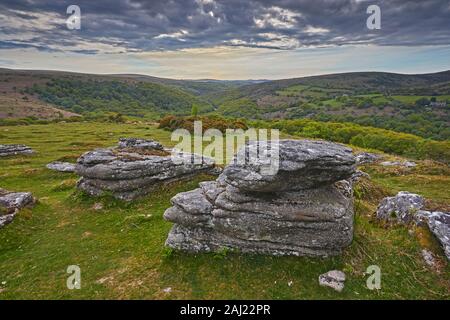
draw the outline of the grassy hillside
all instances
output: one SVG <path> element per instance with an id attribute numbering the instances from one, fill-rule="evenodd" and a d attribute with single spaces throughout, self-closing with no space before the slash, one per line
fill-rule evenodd
<path id="1" fill-rule="evenodd" d="M 409 75 L 375 72 L 346 73 L 272 81 L 253 81 L 185 80 L 165 79 L 142 75 L 96 75 L 49 71 L 22 71 L 2 69 L 0 73 L 0 86 L 6 83 L 9 88 L 0 100 L 0 118 L 36 117 L 41 118 L 70 116 L 74 113 L 92 116 L 108 112 L 115 112 L 137 117 L 152 119 L 168 114 L 189 115 L 194 104 L 199 113 L 220 114 L 228 117 L 269 120 L 276 119 L 311 119 L 319 121 L 348 122 L 407 133 L 436 140 L 450 140 L 450 71 L 431 74 Z M 36 111 L 35 105 L 46 106 L 47 113 L 41 108 Z"/>
<path id="2" fill-rule="evenodd" d="M 440 140 L 450 140 L 450 71 L 435 74 L 413 75 L 405 75 L 386 73 L 352 73 L 328 75 L 266 82 L 259 84 L 243 86 L 237 89 L 226 90 L 220 94 L 209 97 L 218 107 L 217 111 L 228 116 L 237 117 L 245 117 L 255 119 L 295 119 L 308 118 L 321 121 L 348 122 L 418 135 L 422 137 Z"/>
<path id="3" fill-rule="evenodd" d="M 25 89 L 35 84 L 43 84 L 46 80 L 40 77 L 31 77 L 27 75 L 15 72 L 10 72 L 0 69 L 0 119 L 10 118 L 8 119 L 30 117 L 44 119 L 50 119 L 67 118 L 77 116 L 75 113 L 56 108 L 55 105 L 46 102 L 31 94 L 26 93 Z"/>
<path id="4" fill-rule="evenodd" d="M 129 83 L 118 81 L 67 79 L 52 79 L 44 85 L 36 85 L 26 91 L 38 95 L 40 99 L 68 110 L 82 114 L 93 112 L 116 112 L 134 116 L 143 116 L 154 114 L 164 114 L 169 113 L 186 115 L 191 113 L 192 106 L 197 104 L 199 112 L 206 112 L 212 110 L 210 105 L 193 95 L 179 89 L 159 84 L 139 82 L 135 83 Z"/>
<path id="5" fill-rule="evenodd" d="M 384 171 L 376 167 L 363 168 L 374 176 L 373 182 L 365 182 L 358 187 L 356 195 L 355 239 L 341 257 L 327 258 L 270 257 L 226 253 L 193 255 L 165 250 L 164 243 L 171 224 L 162 219 L 163 211 L 170 206 L 169 200 L 176 193 L 193 189 L 199 181 L 213 179 L 209 176 L 201 176 L 189 182 L 173 184 L 138 201 L 125 203 L 108 198 L 94 199 L 83 196 L 76 192 L 75 185 L 77 179 L 76 175 L 58 173 L 47 170 L 45 164 L 56 159 L 74 161 L 81 153 L 96 147 L 113 145 L 122 135 L 157 139 L 168 145 L 172 145 L 168 132 L 156 129 L 153 125 L 119 125 L 99 123 L 61 124 L 1 127 L 0 136 L 3 143 L 25 143 L 37 150 L 37 154 L 0 160 L 1 187 L 19 191 L 32 191 L 39 201 L 35 208 L 21 211 L 15 221 L 0 231 L 0 299 L 47 298 L 85 299 L 92 298 L 172 299 L 364 299 L 450 299 L 450 269 L 438 244 L 426 230 L 416 229 L 409 232 L 407 227 L 386 228 L 373 221 L 373 213 L 380 198 L 402 189 L 423 193 L 429 200 L 428 207 L 444 209 L 449 200 L 447 191 L 450 184 L 448 168 L 437 163 L 421 162 L 417 168 L 404 172 Z M 334 268 L 345 270 L 348 279 L 344 290 L 341 294 L 318 285 L 318 275 Z M 374 263 L 382 269 L 382 288 L 378 292 L 366 289 L 366 268 Z M 82 290 L 66 290 L 67 266 L 73 264 L 81 266 Z M 433 251 L 440 263 L 437 271 L 430 270 L 424 263 L 420 253 L 423 246 Z M 97 211 L 92 207 L 100 201 L 105 207 Z"/>

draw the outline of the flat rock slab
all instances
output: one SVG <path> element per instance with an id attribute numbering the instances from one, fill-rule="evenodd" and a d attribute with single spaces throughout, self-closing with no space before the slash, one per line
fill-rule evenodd
<path id="1" fill-rule="evenodd" d="M 54 162 L 47 164 L 46 167 L 47 168 L 50 170 L 61 172 L 66 172 L 70 173 L 75 172 L 75 168 L 76 164 L 65 162 L 54 161 Z"/>
<path id="2" fill-rule="evenodd" d="M 333 183 L 337 181 L 349 178 L 355 172 L 356 162 L 351 149 L 342 145 L 326 141 L 304 140 L 280 140 L 279 144 L 266 146 L 265 142 L 251 142 L 239 150 L 233 162 L 225 168 L 223 174 L 227 183 L 243 191 L 252 192 L 274 192 L 306 189 Z M 263 170 L 267 169 L 270 157 L 257 157 L 258 153 L 269 153 L 274 147 L 278 149 L 279 160 L 278 171 L 273 174 L 265 174 Z"/>
<path id="3" fill-rule="evenodd" d="M 155 150 L 164 150 L 164 149 L 163 145 L 158 142 L 154 140 L 150 140 L 134 138 L 121 138 L 119 140 L 118 147 L 119 149 L 134 148 L 140 149 Z"/>
<path id="4" fill-rule="evenodd" d="M 31 154 L 35 152 L 29 147 L 25 145 L 19 144 L 14 144 L 6 145 L 0 144 L 0 157 L 12 156 L 17 155 L 22 155 Z"/>
<path id="5" fill-rule="evenodd" d="M 415 162 L 409 161 L 385 161 L 380 163 L 381 166 L 389 167 L 392 166 L 396 166 L 410 168 L 415 167 L 417 164 Z"/>
<path id="6" fill-rule="evenodd" d="M 346 281 L 346 276 L 344 272 L 337 270 L 333 270 L 319 276 L 319 285 L 324 286 L 332 288 L 337 291 L 340 292 L 344 289 L 345 279 Z"/>
<path id="7" fill-rule="evenodd" d="M 27 192 L 11 192 L 0 188 L 0 228 L 9 223 L 13 220 L 15 216 L 22 207 L 33 205 L 35 201 L 31 193 Z"/>

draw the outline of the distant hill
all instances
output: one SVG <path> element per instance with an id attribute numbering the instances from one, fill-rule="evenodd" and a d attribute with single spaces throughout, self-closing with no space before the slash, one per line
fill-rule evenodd
<path id="1" fill-rule="evenodd" d="M 440 140 L 450 139 L 450 71 L 427 74 L 410 75 L 379 72 L 359 72 L 324 75 L 280 80 L 248 80 L 226 81 L 210 79 L 196 80 L 186 80 L 159 78 L 145 75 L 127 74 L 96 75 L 56 71 L 20 70 L 0 69 L 0 118 L 14 118 L 31 116 L 39 118 L 48 118 L 116 112 L 132 116 L 154 118 L 168 114 L 189 115 L 194 104 L 199 113 L 218 114 L 229 117 L 266 120 L 308 118 L 321 121 L 348 122 L 400 131 Z"/>
<path id="2" fill-rule="evenodd" d="M 210 101 L 216 106 L 217 112 L 232 117 L 241 117 L 257 119 L 292 119 L 309 118 L 322 121 L 350 122 L 415 134 L 424 137 L 430 137 L 441 140 L 450 138 L 450 71 L 429 74 L 407 75 L 401 74 L 377 72 L 362 72 L 335 74 L 272 81 L 242 86 L 238 88 L 227 89 L 220 93 L 209 96 Z"/>
<path id="3" fill-rule="evenodd" d="M 0 69 L 0 119 L 9 118 L 22 118 L 31 117 L 43 119 L 68 118 L 69 117 L 78 116 L 77 114 L 60 108 L 52 104 L 47 103 L 35 96 L 25 93 L 24 90 L 34 84 L 44 84 L 46 80 L 40 76 L 31 76 L 22 72 L 10 71 L 6 69 Z"/>
<path id="4" fill-rule="evenodd" d="M 396 94 L 406 94 L 411 93 L 418 94 L 418 90 L 423 94 L 429 95 L 436 94 L 442 94 L 443 89 L 447 95 L 450 88 L 450 70 L 443 72 L 411 75 L 381 72 L 361 72 L 343 73 L 288 79 L 269 81 L 263 83 L 247 85 L 239 88 L 243 95 L 256 97 L 263 95 L 272 94 L 279 90 L 298 85 L 302 85 L 330 89 L 347 90 L 357 94 L 372 93 L 374 92 Z"/>

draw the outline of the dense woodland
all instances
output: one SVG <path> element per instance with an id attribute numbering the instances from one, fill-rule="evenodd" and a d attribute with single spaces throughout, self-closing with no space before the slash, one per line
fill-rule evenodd
<path id="1" fill-rule="evenodd" d="M 25 90 L 26 93 L 37 94 L 39 98 L 47 102 L 79 114 L 83 114 L 105 112 L 116 112 L 132 116 L 142 117 L 157 115 L 163 113 L 183 114 L 185 115 L 190 113 L 193 104 L 196 104 L 201 112 L 211 111 L 211 106 L 191 94 L 177 88 L 154 83 L 136 82 L 107 81 L 68 79 L 54 79 L 41 86 L 35 85 Z"/>

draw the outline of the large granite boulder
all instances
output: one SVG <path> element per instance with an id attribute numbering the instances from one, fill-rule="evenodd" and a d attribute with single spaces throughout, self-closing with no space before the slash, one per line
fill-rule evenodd
<path id="1" fill-rule="evenodd" d="M 404 223 L 408 223 L 414 220 L 416 213 L 424 207 L 425 201 L 422 196 L 404 191 L 400 191 L 396 196 L 392 197 L 387 197 L 382 200 L 377 209 L 377 218 L 382 220 L 389 221 L 393 220 Z"/>
<path id="2" fill-rule="evenodd" d="M 0 144 L 0 157 L 12 156 L 16 155 L 27 154 L 32 154 L 34 151 L 29 147 L 25 145 L 19 144 L 14 144 L 6 145 Z"/>
<path id="3" fill-rule="evenodd" d="M 355 160 L 346 147 L 336 144 L 307 141 L 280 141 L 280 170 L 270 176 L 260 174 L 257 166 L 233 163 L 226 168 L 216 181 L 202 182 L 199 188 L 192 191 L 181 193 L 171 199 L 172 207 L 166 210 L 163 218 L 175 223 L 167 238 L 166 245 L 172 248 L 193 252 L 204 252 L 217 251 L 225 247 L 238 250 L 242 252 L 278 255 L 293 255 L 326 256 L 339 254 L 343 248 L 351 244 L 353 233 L 353 205 L 351 184 L 347 181 L 337 181 L 344 177 L 350 177 L 354 171 Z M 326 173 L 320 174 L 320 166 L 313 159 L 322 164 Z M 286 172 L 290 172 L 290 184 L 284 183 L 283 179 L 288 179 Z M 305 167 L 314 168 L 313 172 L 308 172 Z M 330 148 L 323 148 L 325 144 Z M 245 179 L 246 174 L 251 176 Z M 321 156 L 323 151 L 326 155 Z"/>
<path id="4" fill-rule="evenodd" d="M 97 149 L 83 154 L 77 161 L 75 172 L 82 177 L 78 183 L 78 188 L 93 196 L 99 196 L 107 192 L 119 199 L 130 200 L 149 193 L 162 182 L 170 182 L 188 178 L 196 174 L 213 172 L 214 166 L 214 160 L 197 155 L 184 153 L 172 154 L 170 149 L 165 149 L 158 143 L 152 140 L 130 139 L 121 139 L 117 148 Z"/>
<path id="5" fill-rule="evenodd" d="M 30 206 L 30 205 L 34 204 L 35 200 L 30 192 L 11 192 L 0 188 L 0 228 L 13 221 L 14 218 L 20 209 L 26 206 Z"/>

